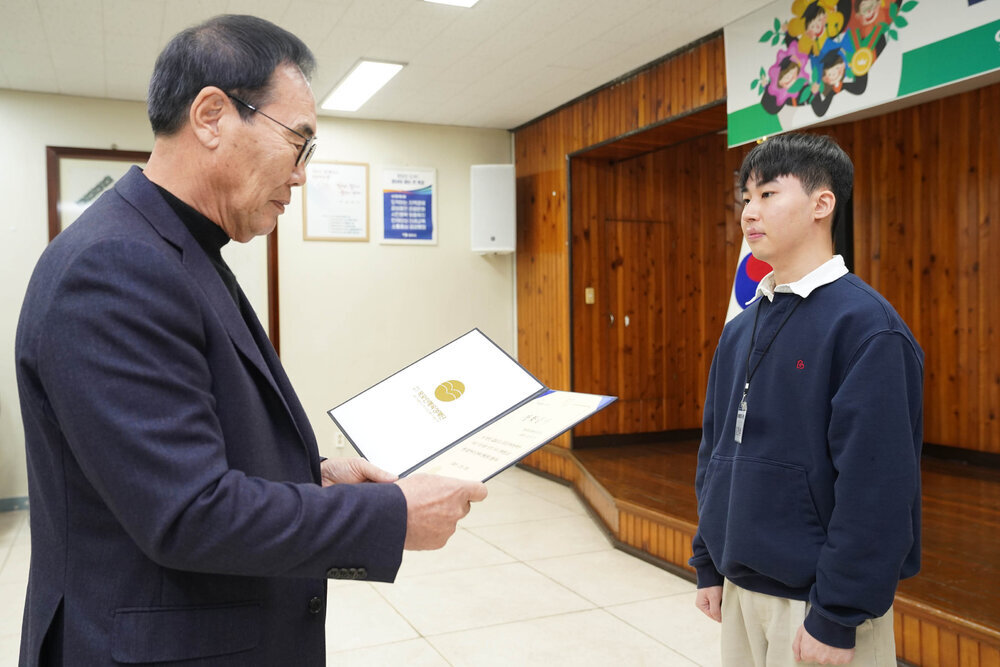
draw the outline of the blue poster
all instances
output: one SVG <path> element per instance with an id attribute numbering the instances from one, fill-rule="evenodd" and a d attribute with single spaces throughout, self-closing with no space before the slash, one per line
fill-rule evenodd
<path id="1" fill-rule="evenodd" d="M 383 187 L 383 243 L 414 243 L 431 244 L 436 243 L 436 233 L 434 217 L 434 179 L 435 173 L 433 169 L 389 169 L 384 172 Z"/>

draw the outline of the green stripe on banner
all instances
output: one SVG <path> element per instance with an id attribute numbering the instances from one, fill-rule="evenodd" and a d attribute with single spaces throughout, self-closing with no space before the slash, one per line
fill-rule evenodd
<path id="1" fill-rule="evenodd" d="M 777 116 L 766 111 L 761 104 L 758 103 L 727 115 L 727 140 L 730 147 L 758 139 L 758 138 L 780 133 L 783 129 Z"/>
<path id="2" fill-rule="evenodd" d="M 928 89 L 1000 68 L 1000 20 L 998 20 L 914 50 L 904 53 L 898 97 Z"/>

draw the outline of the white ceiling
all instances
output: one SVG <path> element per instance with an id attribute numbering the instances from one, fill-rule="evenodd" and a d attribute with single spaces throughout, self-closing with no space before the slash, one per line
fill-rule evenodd
<path id="1" fill-rule="evenodd" d="M 156 57 L 170 37 L 186 27 L 223 12 L 252 14 L 271 20 L 301 37 L 317 56 L 318 68 L 312 85 L 320 101 L 361 57 L 409 63 L 398 76 L 356 113 L 320 113 L 358 118 L 510 129 L 520 125 L 687 44 L 768 3 L 772 0 L 482 0 L 470 9 L 431 4 L 418 0 L 0 0 L 0 88 L 126 100 L 144 100 L 147 83 Z"/>

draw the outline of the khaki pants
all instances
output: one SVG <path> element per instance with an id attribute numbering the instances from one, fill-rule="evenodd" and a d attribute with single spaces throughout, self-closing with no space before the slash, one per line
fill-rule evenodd
<path id="1" fill-rule="evenodd" d="M 745 590 L 725 580 L 722 607 L 722 664 L 726 667 L 797 667 L 808 663 L 795 663 L 792 651 L 793 641 L 810 608 L 807 602 L 776 597 Z M 853 667 L 896 667 L 896 663 L 892 608 L 884 616 L 864 622 L 857 630 L 854 659 L 849 664 Z"/>

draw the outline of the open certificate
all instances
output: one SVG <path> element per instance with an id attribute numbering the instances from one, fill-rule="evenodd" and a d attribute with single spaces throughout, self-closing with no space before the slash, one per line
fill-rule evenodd
<path id="1" fill-rule="evenodd" d="M 329 411 L 330 416 L 360 454 L 388 472 L 402 476 L 417 471 L 485 481 L 615 400 L 611 397 L 549 390 L 480 331 L 475 329 Z"/>

